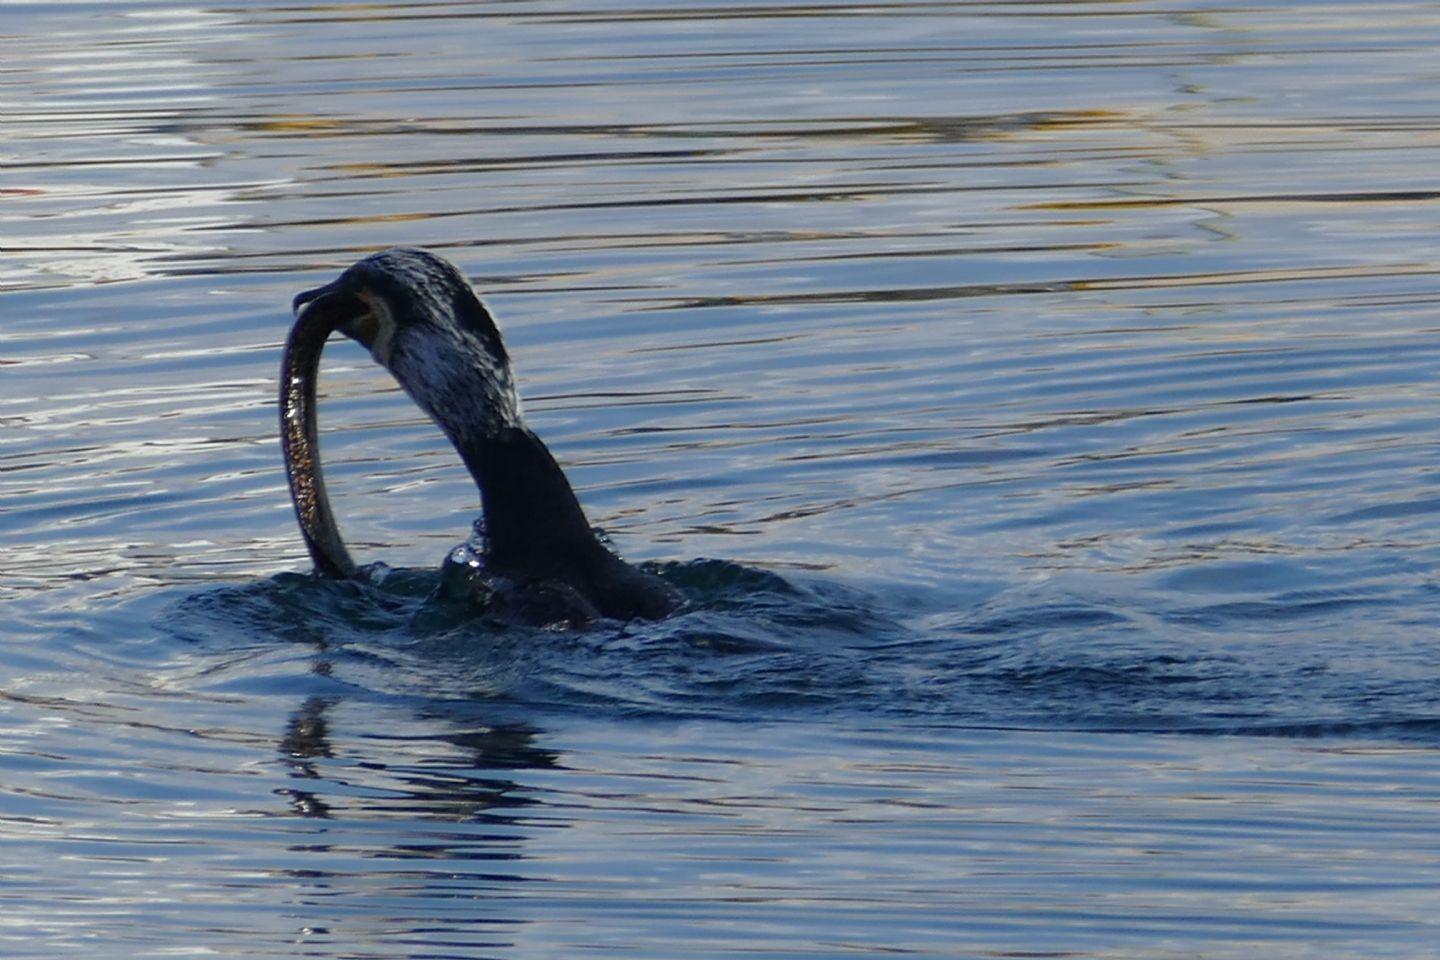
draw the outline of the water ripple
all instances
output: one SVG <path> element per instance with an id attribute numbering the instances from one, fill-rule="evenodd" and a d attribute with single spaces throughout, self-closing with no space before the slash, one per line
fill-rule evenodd
<path id="1" fill-rule="evenodd" d="M 8 613 L 0 701 L 7 957 L 84 953 L 102 939 L 123 955 L 567 956 L 975 955 L 1425 958 L 1434 951 L 1435 535 L 1436 208 L 1433 9 L 1423 4 L 1230 7 L 1141 3 L 624 4 L 620 2 L 177 7 L 135 2 L 6 6 L 0 250 L 0 594 Z M 359 348 L 333 344 L 322 375 L 325 458 L 347 537 L 363 560 L 392 565 L 378 583 L 326 583 L 307 577 L 275 439 L 274 380 L 291 297 L 369 250 L 395 243 L 429 245 L 462 265 L 504 324 L 532 424 L 564 461 L 593 520 L 688 593 L 693 609 L 666 624 L 541 632 L 470 620 L 429 599 L 436 563 L 471 527 L 477 495 L 447 443 Z"/>

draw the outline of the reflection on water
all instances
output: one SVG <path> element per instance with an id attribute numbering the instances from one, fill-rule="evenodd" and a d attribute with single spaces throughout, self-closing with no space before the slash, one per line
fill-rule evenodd
<path id="1" fill-rule="evenodd" d="M 201 788 L 180 799 L 162 776 L 100 778 L 83 755 L 61 765 L 34 754 L 14 755 L 19 802 L 6 824 L 16 854 L 62 850 L 70 869 L 54 875 L 33 858 L 6 883 L 28 935 L 59 949 L 84 948 L 83 932 L 100 916 L 117 942 L 141 951 L 167 943 L 211 944 L 218 952 L 345 953 L 366 957 L 458 953 L 597 956 L 623 949 L 646 955 L 829 951 L 937 956 L 1023 950 L 1088 955 L 1207 952 L 1236 957 L 1258 945 L 1323 944 L 1337 955 L 1403 954 L 1428 906 L 1434 863 L 1426 850 L 1433 791 L 1394 788 L 1425 779 L 1429 752 L 1218 739 L 1174 741 L 985 731 L 849 730 L 761 723 L 737 740 L 734 726 L 701 721 L 658 729 L 593 719 L 551 735 L 496 725 L 473 707 L 442 712 L 336 698 L 309 698 L 290 720 L 277 766 L 215 729 L 197 731 L 185 780 Z M 123 739 L 131 756 L 158 747 L 155 734 L 131 726 Z M 45 782 L 47 816 L 26 817 L 25 791 Z"/>
<path id="2" fill-rule="evenodd" d="M 1434 950 L 1434 582 L 1437 144 L 1430 84 L 1437 16 L 1430 6 L 1096 3 L 634 6 L 609 2 L 191 7 L 135 2 L 6 6 L 0 21 L 0 296 L 0 594 L 11 617 L 0 651 L 6 957 L 88 951 L 100 938 L 128 955 L 531 956 L 958 955 L 1424 957 Z M 444 440 L 356 346 L 327 349 L 322 414 L 330 481 L 357 555 L 395 568 L 379 586 L 308 580 L 275 440 L 275 378 L 290 298 L 371 249 L 397 243 L 432 246 L 465 268 L 505 326 L 532 424 L 564 461 L 589 511 L 631 559 L 656 563 L 696 604 L 667 624 L 567 634 L 458 621 L 426 600 L 438 561 L 470 528 L 477 496 Z"/>

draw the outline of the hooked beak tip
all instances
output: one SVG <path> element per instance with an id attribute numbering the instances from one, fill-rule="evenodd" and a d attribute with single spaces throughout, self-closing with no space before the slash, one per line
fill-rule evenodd
<path id="1" fill-rule="evenodd" d="M 301 293 L 295 297 L 292 305 L 296 321 L 322 325 L 329 330 L 338 330 L 346 336 L 359 342 L 368 349 L 372 347 L 379 331 L 380 324 L 370 299 L 364 292 L 355 292 L 337 288 L 334 284 Z"/>

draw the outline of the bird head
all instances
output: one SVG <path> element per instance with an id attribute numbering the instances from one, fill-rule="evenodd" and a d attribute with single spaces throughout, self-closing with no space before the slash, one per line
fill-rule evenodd
<path id="1" fill-rule="evenodd" d="M 478 435 L 492 435 L 502 428 L 519 424 L 521 416 L 508 356 L 497 326 L 466 280 L 450 262 L 424 250 L 395 247 L 369 256 L 349 267 L 333 283 L 299 294 L 294 300 L 296 323 L 327 332 L 336 330 L 365 346 L 458 446 Z"/>

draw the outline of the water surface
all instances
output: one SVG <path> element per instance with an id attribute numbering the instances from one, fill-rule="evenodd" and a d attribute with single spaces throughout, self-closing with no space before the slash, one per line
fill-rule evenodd
<path id="1" fill-rule="evenodd" d="M 1431 957 L 1436 933 L 1436 582 L 1437 148 L 1433 58 L 1440 18 L 1428 4 L 1011 3 L 639 6 L 596 2 L 176 6 L 164 3 L 0 4 L 0 548 L 0 668 L 0 896 L 5 956 L 659 957 L 844 956 Z M 395 571 L 376 585 L 312 580 L 284 486 L 273 400 L 290 299 L 369 251 L 398 242 L 437 249 L 469 274 L 503 324 L 531 423 L 565 464 L 593 521 L 688 592 L 694 609 L 667 623 L 542 632 L 461 619 L 427 601 L 436 566 L 476 515 L 474 487 L 441 436 L 355 345 L 327 349 L 322 410 L 327 473 L 354 552 Z"/>

